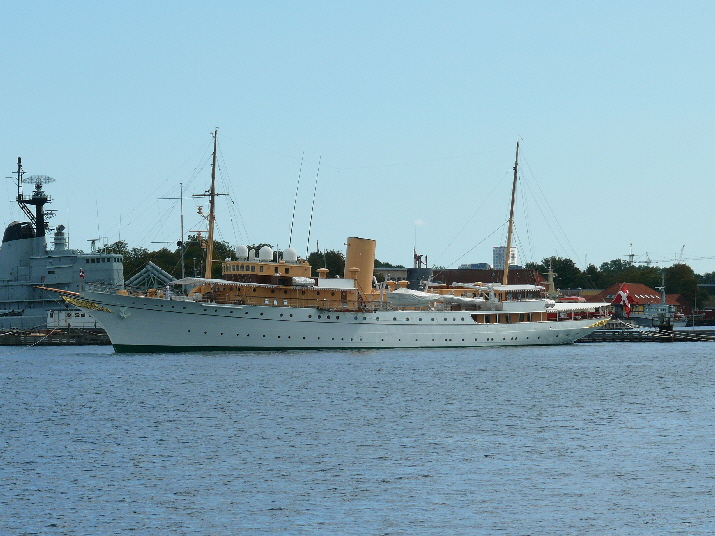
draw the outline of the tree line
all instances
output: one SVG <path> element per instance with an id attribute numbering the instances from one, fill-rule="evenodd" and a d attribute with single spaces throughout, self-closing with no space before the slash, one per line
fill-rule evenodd
<path id="1" fill-rule="evenodd" d="M 555 274 L 554 279 L 557 289 L 604 289 L 619 283 L 640 283 L 654 289 L 662 285 L 664 274 L 666 294 L 680 294 L 692 306 L 705 303 L 709 298 L 709 293 L 697 285 L 705 283 L 715 283 L 715 271 L 702 275 L 696 274 L 691 267 L 683 263 L 678 263 L 666 268 L 648 265 L 640 265 L 617 259 L 602 263 L 599 267 L 589 264 L 585 270 L 579 269 L 571 259 L 553 256 L 544 259 L 539 263 L 526 263 L 525 268 L 536 270 L 545 277 L 550 265 Z"/>

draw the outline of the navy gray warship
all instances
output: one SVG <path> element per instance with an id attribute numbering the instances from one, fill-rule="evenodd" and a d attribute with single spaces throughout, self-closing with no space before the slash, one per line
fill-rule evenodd
<path id="1" fill-rule="evenodd" d="M 70 248 L 63 224 L 51 229 L 48 222 L 56 211 L 45 209 L 45 205 L 52 201 L 42 188 L 55 180 L 45 175 L 24 176 L 21 158 L 17 158 L 17 171 L 13 172 L 17 186 L 17 202 L 28 221 L 14 221 L 6 227 L 0 249 L 0 329 L 42 329 L 47 327 L 48 313 L 53 310 L 80 311 L 62 300 L 59 294 L 38 287 L 47 287 L 78 292 L 86 281 L 123 287 L 123 256 L 94 248 L 94 242 L 90 253 Z M 26 183 L 35 187 L 30 195 L 25 195 L 22 188 Z M 47 244 L 46 235 L 53 233 L 51 248 Z"/>

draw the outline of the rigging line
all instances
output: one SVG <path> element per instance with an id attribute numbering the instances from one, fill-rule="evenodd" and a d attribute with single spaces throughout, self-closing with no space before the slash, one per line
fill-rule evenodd
<path id="1" fill-rule="evenodd" d="M 528 209 L 528 205 L 525 193 L 526 193 L 523 188 L 519 188 L 520 195 L 522 200 L 521 205 L 521 209 L 524 215 L 522 219 L 525 223 L 526 235 L 526 240 L 528 247 L 529 245 L 528 258 L 533 260 L 535 255 L 534 254 L 534 247 L 533 242 L 531 238 L 531 229 L 529 213 Z M 523 183 L 525 182 L 520 177 L 520 181 Z M 523 250 L 525 254 L 527 250 Z"/>
<path id="2" fill-rule="evenodd" d="M 309 223 L 308 236 L 306 250 L 306 259 L 309 255 L 309 248 L 313 217 L 317 188 L 319 172 L 322 159 L 322 155 L 320 155 L 318 165 L 315 182 L 314 189 L 312 204 Z"/>
<path id="3" fill-rule="evenodd" d="M 533 178 L 536 185 L 552 215 L 555 221 L 558 228 L 561 232 L 571 250 L 571 255 L 572 253 L 576 258 L 580 258 L 570 241 L 568 237 L 560 223 L 553 209 L 548 201 L 548 197 L 542 192 L 540 185 L 536 179 L 534 174 L 530 167 L 528 160 L 524 159 L 524 160 L 530 173 Z"/>
<path id="4" fill-rule="evenodd" d="M 476 244 L 462 255 L 447 266 L 452 266 L 458 262 L 472 251 L 477 247 L 483 243 L 493 235 L 504 228 L 508 223 L 508 219 L 488 235 L 482 239 L 479 243 Z"/>
<path id="5" fill-rule="evenodd" d="M 446 252 L 453 244 L 459 236 L 469 225 L 472 220 L 479 212 L 491 197 L 497 189 L 503 182 L 505 177 L 507 177 L 511 172 L 511 170 L 506 172 L 502 178 L 498 181 L 488 195 L 484 198 L 482 202 L 479 206 L 472 214 L 467 220 L 463 226 L 452 239 L 438 256 L 434 262 L 437 263 L 442 257 Z"/>
<path id="6" fill-rule="evenodd" d="M 246 227 L 246 223 L 240 208 L 240 204 L 235 201 L 238 197 L 234 193 L 233 185 L 229 175 L 223 153 L 219 143 L 218 148 L 221 164 L 220 168 L 222 183 L 226 185 L 226 190 L 228 191 L 230 203 L 228 207 L 234 238 L 243 237 L 248 244 L 251 240 Z M 224 177 L 224 168 L 227 174 Z M 241 226 L 243 230 L 241 233 Z"/>
<path id="7" fill-rule="evenodd" d="M 301 156 L 301 160 L 299 170 L 299 174 L 297 182 L 296 190 L 294 199 L 294 203 L 289 236 L 289 242 L 288 246 L 290 249 L 292 242 L 292 238 L 296 209 L 299 188 L 301 176 L 304 157 L 304 151 Z"/>
<path id="8" fill-rule="evenodd" d="M 157 196 L 156 192 L 163 187 L 171 179 L 177 174 L 178 170 L 182 168 L 191 160 L 195 158 L 196 153 L 200 152 L 202 150 L 200 149 L 195 151 L 174 171 L 168 175 L 166 179 L 162 182 L 147 196 L 130 210 L 128 216 L 136 213 L 133 219 L 129 219 L 129 223 L 125 223 L 125 229 L 135 223 L 137 219 L 143 215 L 150 208 L 143 205 L 148 201 L 153 200 Z M 204 154 L 211 143 L 206 144 L 208 145 L 202 146 Z M 109 232 L 114 233 L 116 225 L 111 227 Z M 194 172 L 194 178 L 198 173 L 195 167 Z M 190 183 L 184 183 L 188 185 Z"/>
<path id="9" fill-rule="evenodd" d="M 539 210 L 554 238 L 563 252 L 566 252 L 567 250 L 563 245 L 558 235 L 554 231 L 551 225 L 550 220 L 544 212 L 538 199 L 534 194 L 528 182 L 524 183 L 535 202 Z"/>
<path id="10" fill-rule="evenodd" d="M 217 144 L 218 158 L 217 164 L 221 189 L 225 191 L 228 197 L 227 214 L 228 220 L 230 221 L 232 232 L 235 239 L 239 234 L 236 226 L 236 221 L 237 217 L 232 184 L 224 156 L 220 144 Z"/>

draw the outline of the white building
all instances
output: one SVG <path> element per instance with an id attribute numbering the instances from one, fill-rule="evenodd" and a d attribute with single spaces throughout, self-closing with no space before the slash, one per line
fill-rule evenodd
<path id="1" fill-rule="evenodd" d="M 496 270 L 504 270 L 505 253 L 507 248 L 504 246 L 493 247 L 493 268 Z M 512 246 L 510 249 L 509 262 L 509 266 L 518 265 L 518 257 L 517 248 Z"/>

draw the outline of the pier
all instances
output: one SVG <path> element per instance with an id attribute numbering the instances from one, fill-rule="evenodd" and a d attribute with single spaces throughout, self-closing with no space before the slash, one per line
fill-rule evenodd
<path id="1" fill-rule="evenodd" d="M 715 330 L 597 330 L 575 342 L 582 343 L 621 342 L 706 342 L 715 341 Z"/>
<path id="2" fill-rule="evenodd" d="M 111 343 L 104 329 L 58 328 L 53 329 L 35 329 L 27 330 L 13 329 L 0 331 L 0 346 L 64 346 L 87 345 L 110 345 Z"/>

